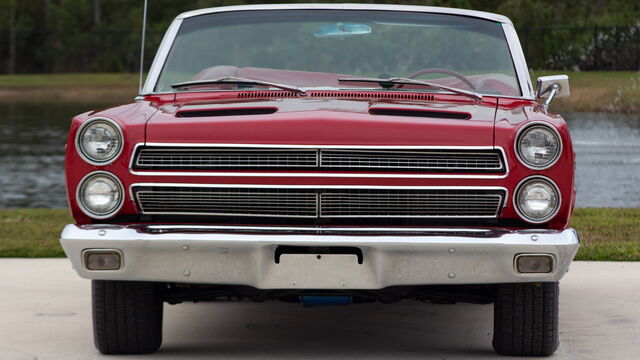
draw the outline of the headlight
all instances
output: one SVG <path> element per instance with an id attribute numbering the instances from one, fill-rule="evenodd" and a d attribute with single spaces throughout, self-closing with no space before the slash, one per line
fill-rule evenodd
<path id="1" fill-rule="evenodd" d="M 538 177 L 526 179 L 519 185 L 514 198 L 514 205 L 519 215 L 529 222 L 534 223 L 542 223 L 552 218 L 556 214 L 559 209 L 561 201 L 559 191 L 555 184 L 544 178 Z"/>
<path id="2" fill-rule="evenodd" d="M 122 134 L 118 125 L 111 120 L 104 118 L 98 118 L 87 121 L 79 130 L 77 138 L 77 147 L 80 154 L 86 161 L 94 165 L 103 165 L 113 160 L 119 156 L 122 150 Z"/>
<path id="3" fill-rule="evenodd" d="M 123 204 L 123 188 L 121 182 L 114 176 L 106 172 L 98 171 L 87 175 L 81 182 L 78 189 L 77 198 L 82 210 L 89 216 L 98 219 L 108 218 L 117 212 Z"/>
<path id="4" fill-rule="evenodd" d="M 559 135 L 555 129 L 545 125 L 537 124 L 524 128 L 517 137 L 515 146 L 517 155 L 521 162 L 526 166 L 535 169 L 544 169 L 553 165 L 558 158 L 561 152 L 561 140 Z"/>

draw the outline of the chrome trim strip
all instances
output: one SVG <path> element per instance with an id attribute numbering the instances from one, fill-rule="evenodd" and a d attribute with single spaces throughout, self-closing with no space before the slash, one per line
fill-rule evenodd
<path id="1" fill-rule="evenodd" d="M 205 184 L 183 183 L 134 183 L 129 187 L 140 186 L 138 187 L 149 186 L 178 187 L 196 187 L 205 188 L 209 187 L 230 188 L 255 188 L 278 189 L 286 188 L 297 189 L 361 189 L 384 190 L 504 190 L 508 190 L 504 187 L 498 186 L 403 186 L 369 185 L 291 185 L 257 184 Z"/>
<path id="2" fill-rule="evenodd" d="M 247 5 L 218 7 L 191 11 L 183 13 L 177 16 L 169 27 L 159 47 L 141 92 L 140 96 L 154 94 L 155 90 L 160 74 L 183 19 L 207 14 L 238 11 L 281 10 L 370 10 L 432 13 L 450 15 L 458 15 L 479 18 L 498 22 L 513 27 L 510 19 L 504 16 L 496 14 L 478 11 L 440 7 L 402 5 L 366 4 L 271 4 L 269 5 Z M 528 75 L 528 69 L 525 62 L 525 70 Z"/>
<path id="3" fill-rule="evenodd" d="M 162 69 L 182 22 L 182 19 L 178 17 L 171 23 L 164 36 L 159 46 L 142 89 L 139 96 L 153 94 Z"/>
<path id="4" fill-rule="evenodd" d="M 549 123 L 544 121 L 534 121 L 526 123 L 519 128 L 516 134 L 514 142 L 514 151 L 517 157 L 521 164 L 530 169 L 535 170 L 544 170 L 549 168 L 556 164 L 560 158 L 562 154 L 563 148 L 563 139 L 556 127 Z M 544 166 L 534 166 L 528 163 L 522 158 L 518 149 L 518 144 L 521 136 L 523 132 L 531 128 L 537 126 L 543 126 L 550 129 L 555 135 L 558 141 L 559 147 L 558 152 L 554 159 L 551 162 Z"/>
<path id="5" fill-rule="evenodd" d="M 523 50 L 516 31 L 512 23 L 503 23 L 502 25 L 507 41 L 516 72 L 516 73 L 520 87 L 522 98 L 530 100 L 535 100 L 535 95 Z M 497 97 L 502 97 L 498 95 Z"/>
<path id="6" fill-rule="evenodd" d="M 140 200 L 134 193 L 134 187 L 182 187 L 205 188 L 238 188 L 261 189 L 352 189 L 391 190 L 497 190 L 504 191 L 504 199 L 500 196 L 502 206 L 498 206 L 495 215 L 464 216 L 466 215 L 450 216 L 435 215 L 423 216 L 358 216 L 359 217 L 377 217 L 381 218 L 402 217 L 439 218 L 497 218 L 501 210 L 505 208 L 508 201 L 509 191 L 506 187 L 498 186 L 376 186 L 372 185 L 368 186 L 358 185 L 283 185 L 261 184 L 204 184 L 182 183 L 134 183 L 129 186 L 129 193 L 130 199 L 135 200 L 136 207 L 144 214 L 140 205 Z M 230 214 L 225 214 L 202 212 L 175 212 L 153 212 L 152 215 L 219 215 L 226 216 Z M 312 218 L 309 216 L 269 215 L 258 215 L 246 214 L 236 216 L 285 217 L 303 217 Z M 316 207 L 316 217 L 322 217 L 320 214 L 320 205 Z"/>
<path id="7" fill-rule="evenodd" d="M 122 153 L 124 148 L 125 140 L 122 130 L 119 124 L 115 121 L 109 118 L 100 116 L 87 119 L 78 129 L 75 136 L 75 149 L 78 154 L 83 160 L 92 165 L 99 166 L 106 166 L 111 164 L 120 157 Z M 80 135 L 85 128 L 94 123 L 95 122 L 105 122 L 110 124 L 114 126 L 118 133 L 120 137 L 120 141 L 119 148 L 116 154 L 111 158 L 104 161 L 96 161 L 91 159 L 83 152 L 82 147 L 80 143 Z"/>
<path id="8" fill-rule="evenodd" d="M 352 232 L 361 232 L 365 231 L 376 232 L 374 231 L 387 232 L 391 231 L 400 233 L 403 232 L 436 232 L 440 233 L 444 232 L 461 233 L 459 232 L 478 233 L 486 233 L 494 230 L 486 229 L 478 229 L 464 228 L 460 229 L 452 228 L 418 228 L 370 227 L 318 227 L 264 226 L 238 226 L 216 225 L 148 225 L 144 228 L 161 231 L 166 230 L 187 230 L 191 229 L 198 230 L 250 230 L 255 231 L 259 230 L 276 231 L 329 231 Z"/>
<path id="9" fill-rule="evenodd" d="M 532 224 L 539 224 L 547 222 L 557 215 L 562 205 L 562 195 L 559 188 L 553 180 L 545 176 L 541 175 L 533 175 L 525 178 L 519 182 L 515 189 L 514 194 L 512 200 L 514 208 L 517 214 L 525 221 Z M 536 179 L 541 179 L 547 182 L 552 185 L 555 189 L 558 195 L 558 205 L 554 212 L 548 216 L 543 219 L 538 221 L 532 220 L 526 216 L 521 212 L 517 203 L 518 194 L 524 184 L 529 181 Z"/>
<path id="10" fill-rule="evenodd" d="M 81 211 L 88 216 L 95 219 L 107 219 L 112 217 L 118 213 L 123 206 L 125 202 L 125 195 L 126 197 L 125 189 L 120 179 L 116 176 L 108 171 L 98 170 L 99 171 L 94 171 L 87 174 L 79 181 L 76 190 L 76 201 Z M 99 215 L 95 214 L 87 209 L 86 208 L 81 200 L 80 191 L 86 180 L 95 175 L 104 175 L 113 179 L 119 187 L 120 191 L 120 201 L 118 206 L 112 211 L 107 214 L 103 215 Z"/>
<path id="11" fill-rule="evenodd" d="M 280 144 L 240 144 L 218 143 L 151 143 L 139 143 L 134 146 L 129 160 L 129 170 L 131 174 L 142 176 L 156 176 L 231 177 L 320 177 L 365 178 L 417 178 L 440 179 L 503 179 L 509 175 L 509 163 L 504 149 L 500 146 L 390 146 L 368 145 L 302 145 Z M 140 171 L 132 169 L 137 150 L 139 146 L 178 147 L 218 147 L 273 148 L 312 149 L 351 149 L 394 150 L 414 149 L 419 150 L 499 150 L 502 155 L 502 159 L 505 170 L 504 174 L 496 175 L 486 174 L 419 174 L 369 173 L 328 173 L 306 172 L 231 172 L 227 171 L 221 172 L 199 171 Z"/>
<path id="12" fill-rule="evenodd" d="M 278 168 L 290 170 L 297 168 L 312 170 L 316 168 L 337 171 L 380 171 L 391 169 L 400 172 L 406 171 L 425 172 L 444 170 L 455 172 L 472 172 L 478 170 L 490 172 L 501 172 L 503 165 L 500 155 L 494 152 L 466 151 L 456 150 L 441 152 L 420 150 L 376 149 L 372 150 L 356 149 L 331 149 L 325 148 L 303 149 L 282 148 L 268 149 L 261 148 L 193 147 L 172 147 L 146 147 L 134 155 L 136 168 L 148 171 L 155 171 L 147 167 L 175 167 L 164 171 L 198 171 L 194 167 L 202 166 L 202 170 L 214 171 L 227 170 L 231 168 L 247 168 L 254 172 L 258 167 L 267 172 L 269 168 Z M 468 166 L 438 164 L 439 159 L 446 162 L 450 161 L 464 163 Z M 477 161 L 485 161 L 487 166 L 478 166 Z M 416 162 L 414 165 L 404 165 L 402 161 Z M 203 156 L 209 157 L 209 162 L 204 163 Z M 220 158 L 224 156 L 225 160 L 221 162 Z M 359 159 L 365 159 L 362 164 Z"/>
<path id="13" fill-rule="evenodd" d="M 161 143 L 147 142 L 145 146 L 168 146 L 203 147 L 245 147 L 268 148 L 296 148 L 307 149 L 311 148 L 348 149 L 428 149 L 466 149 L 489 150 L 493 150 L 494 146 L 443 146 L 401 145 L 314 145 L 278 144 L 249 144 L 227 143 Z"/>
<path id="14" fill-rule="evenodd" d="M 278 10 L 366 10 L 389 11 L 414 12 L 420 12 L 451 15 L 458 15 L 478 18 L 505 23 L 511 23 L 510 19 L 502 15 L 487 12 L 454 8 L 425 6 L 374 4 L 265 4 L 263 5 L 245 5 L 216 7 L 189 11 L 178 15 L 177 19 L 182 19 L 214 13 L 237 11 Z"/>

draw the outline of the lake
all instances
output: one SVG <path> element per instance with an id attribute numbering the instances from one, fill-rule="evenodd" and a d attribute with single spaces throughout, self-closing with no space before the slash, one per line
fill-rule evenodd
<path id="1" fill-rule="evenodd" d="M 28 105 L 1 104 L 0 109 L 0 180 L 0 208 L 42 207 L 47 208 L 63 208 L 67 206 L 64 182 L 64 151 L 70 119 L 75 115 L 99 106 L 77 105 L 54 105 L 50 104 Z M 640 115 L 595 114 L 585 113 L 568 113 L 564 116 L 568 122 L 577 156 L 576 181 L 578 207 L 640 207 Z"/>

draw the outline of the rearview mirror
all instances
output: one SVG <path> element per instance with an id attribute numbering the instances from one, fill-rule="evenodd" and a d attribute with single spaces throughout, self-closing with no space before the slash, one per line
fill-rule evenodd
<path id="1" fill-rule="evenodd" d="M 314 37 L 341 37 L 348 36 L 369 34 L 372 30 L 370 26 L 365 24 L 345 23 L 338 23 L 334 24 L 324 25 L 317 28 L 314 33 Z"/>
<path id="2" fill-rule="evenodd" d="M 539 100 L 544 100 L 543 107 L 546 110 L 554 97 L 566 97 L 570 95 L 569 78 L 567 75 L 557 75 L 553 76 L 546 76 L 538 77 L 537 82 L 536 98 Z"/>

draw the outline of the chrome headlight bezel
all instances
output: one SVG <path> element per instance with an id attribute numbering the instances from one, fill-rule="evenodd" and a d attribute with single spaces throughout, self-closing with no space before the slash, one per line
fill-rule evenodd
<path id="1" fill-rule="evenodd" d="M 106 117 L 93 117 L 84 122 L 79 128 L 76 134 L 75 143 L 76 149 L 79 155 L 83 160 L 92 165 L 101 166 L 109 165 L 119 158 L 123 151 L 124 147 L 124 138 L 122 130 L 118 123 Z M 119 138 L 119 142 L 117 151 L 113 155 L 106 159 L 95 159 L 88 155 L 82 145 L 81 141 L 83 132 L 95 123 L 105 123 L 111 126 L 116 130 L 116 134 Z"/>
<path id="2" fill-rule="evenodd" d="M 124 187 L 120 179 L 110 172 L 98 170 L 90 173 L 84 176 L 80 181 L 76 189 L 76 201 L 81 211 L 88 216 L 95 219 L 106 219 L 112 217 L 120 211 L 124 204 L 126 193 L 125 195 Z M 120 194 L 117 205 L 113 209 L 106 213 L 97 213 L 91 210 L 84 204 L 82 192 L 88 182 L 97 177 L 104 177 L 108 178 L 115 183 Z"/>
<path id="3" fill-rule="evenodd" d="M 542 170 L 547 169 L 554 165 L 559 159 L 563 150 L 562 138 L 558 130 L 551 124 L 544 122 L 531 122 L 520 128 L 516 135 L 514 143 L 514 151 L 521 164 L 530 169 L 535 170 Z M 543 128 L 550 131 L 555 137 L 558 144 L 557 152 L 549 162 L 543 165 L 530 164 L 520 152 L 520 141 L 525 134 L 536 128 Z"/>
<path id="4" fill-rule="evenodd" d="M 523 220 L 533 224 L 537 224 L 546 223 L 557 215 L 562 205 L 562 196 L 560 190 L 554 181 L 547 177 L 539 175 L 534 175 L 521 180 L 513 194 L 512 199 L 513 205 L 516 212 Z M 547 184 L 555 191 L 557 198 L 557 204 L 554 210 L 549 214 L 543 218 L 536 219 L 528 216 L 521 210 L 518 200 L 520 197 L 520 192 L 525 186 L 534 181 L 539 181 Z"/>

